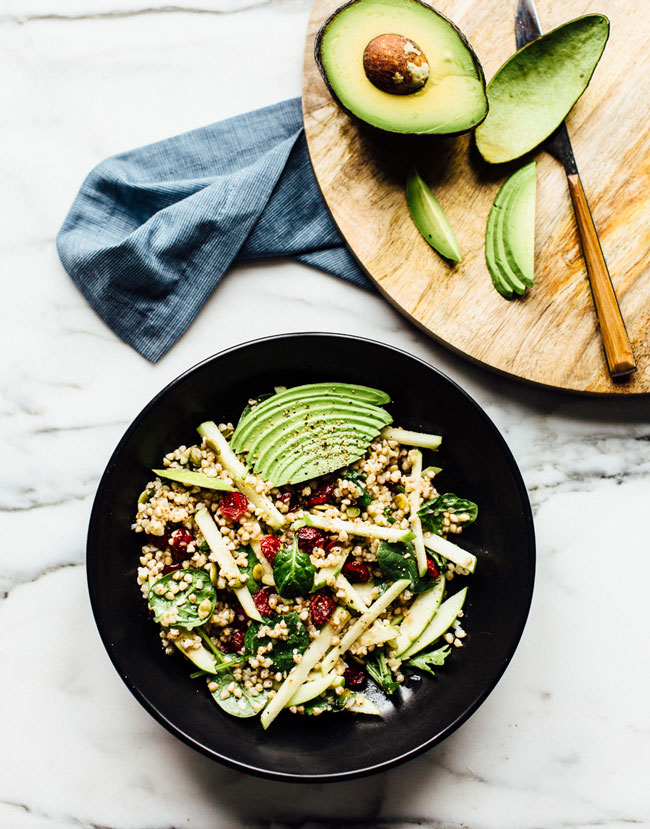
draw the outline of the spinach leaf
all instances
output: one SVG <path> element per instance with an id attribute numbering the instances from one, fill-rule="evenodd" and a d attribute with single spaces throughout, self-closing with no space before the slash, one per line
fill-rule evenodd
<path id="1" fill-rule="evenodd" d="M 295 653 L 303 654 L 310 642 L 308 631 L 296 611 L 284 616 L 275 613 L 273 617 L 267 617 L 263 624 L 272 627 L 284 619 L 288 629 L 287 639 L 274 638 L 266 636 L 259 637 L 258 634 L 262 623 L 252 622 L 247 629 L 244 639 L 245 656 L 254 656 L 261 645 L 267 646 L 272 644 L 272 650 L 266 654 L 272 658 L 274 671 L 288 672 L 295 666 L 294 657 Z"/>
<path id="2" fill-rule="evenodd" d="M 170 612 L 175 616 L 168 624 L 177 624 L 189 629 L 205 624 L 213 613 L 217 598 L 215 589 L 206 571 L 189 568 L 189 569 L 170 572 L 150 586 L 148 603 L 154 614 L 155 620 L 162 624 L 163 615 Z M 172 585 L 180 588 L 170 600 L 165 596 L 171 591 Z M 181 579 L 177 581 L 172 577 L 179 571 L 182 575 Z M 157 588 L 164 587 L 164 594 L 158 595 Z M 195 602 L 190 602 L 189 597 L 192 593 L 196 597 Z M 192 579 L 190 583 L 186 580 L 188 576 Z"/>
<path id="3" fill-rule="evenodd" d="M 247 556 L 247 563 L 245 567 L 240 567 L 239 569 L 245 584 L 253 595 L 258 590 L 260 585 L 253 577 L 253 569 L 258 563 L 257 558 L 250 546 L 246 547 L 241 549 L 240 552 L 245 552 Z"/>
<path id="4" fill-rule="evenodd" d="M 349 691 L 344 691 L 341 695 L 328 691 L 324 696 L 320 696 L 304 704 L 305 714 L 309 716 L 315 716 L 325 712 L 333 713 L 342 711 L 345 707 L 346 702 L 350 695 Z"/>
<path id="5" fill-rule="evenodd" d="M 445 512 L 456 514 L 465 514 L 469 516 L 468 520 L 462 522 L 463 526 L 467 526 L 475 521 L 478 515 L 478 507 L 476 503 L 460 498 L 452 493 L 445 493 L 426 503 L 418 511 L 418 515 L 425 526 L 433 532 L 439 535 L 442 533 L 442 524 Z"/>
<path id="6" fill-rule="evenodd" d="M 411 582 L 410 590 L 414 593 L 420 593 L 432 589 L 437 580 L 431 578 L 427 576 L 423 577 L 419 576 L 418 568 L 414 546 L 411 542 L 397 543 L 391 543 L 382 541 L 379 546 L 377 552 L 378 563 L 383 573 L 389 581 L 393 582 L 407 577 Z"/>
<path id="7" fill-rule="evenodd" d="M 284 598 L 294 598 L 307 595 L 313 586 L 315 568 L 308 553 L 299 550 L 297 534 L 290 548 L 279 550 L 274 559 L 273 572 L 275 584 L 279 594 Z"/>
<path id="8" fill-rule="evenodd" d="M 225 711 L 233 716 L 241 718 L 249 718 L 258 715 L 268 700 L 268 689 L 254 696 L 249 690 L 245 690 L 240 683 L 235 682 L 232 672 L 226 672 L 215 676 L 211 675 L 208 678 L 208 684 L 216 683 L 217 687 L 211 694 L 216 703 Z M 230 693 L 224 700 L 221 695 L 233 682 L 242 692 L 240 697 Z"/>
<path id="9" fill-rule="evenodd" d="M 391 695 L 399 687 L 399 683 L 394 680 L 390 669 L 388 666 L 383 649 L 377 649 L 366 659 L 365 666 L 366 671 L 377 684 L 387 695 Z"/>
<path id="10" fill-rule="evenodd" d="M 450 647 L 446 645 L 436 650 L 432 651 L 423 654 L 419 654 L 411 658 L 406 664 L 410 666 L 426 672 L 435 677 L 435 673 L 431 666 L 440 666 L 444 664 L 446 658 L 450 652 Z"/>
<path id="11" fill-rule="evenodd" d="M 348 470 L 341 474 L 342 479 L 348 480 L 356 484 L 362 494 L 356 499 L 356 503 L 361 507 L 366 507 L 371 504 L 373 500 L 362 483 L 366 481 L 367 477 L 366 475 L 355 470 Z"/>

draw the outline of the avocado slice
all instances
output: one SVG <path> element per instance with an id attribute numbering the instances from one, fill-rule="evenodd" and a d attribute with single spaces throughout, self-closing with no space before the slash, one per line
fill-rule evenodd
<path id="1" fill-rule="evenodd" d="M 322 440 L 313 439 L 299 447 L 300 451 L 294 451 L 287 457 L 280 458 L 278 463 L 270 468 L 269 473 L 278 486 L 291 482 L 295 471 L 302 466 L 306 457 L 312 457 L 322 451 Z M 367 436 L 360 437 L 358 433 L 353 431 L 343 431 L 338 433 L 336 438 L 338 446 L 348 452 L 351 458 L 357 459 L 365 454 L 369 444 Z M 354 462 L 350 459 L 349 463 Z"/>
<path id="2" fill-rule="evenodd" d="M 499 190 L 488 219 L 485 250 L 486 262 L 495 287 L 505 298 L 511 298 L 513 293 L 524 294 L 527 288 L 533 285 L 534 275 L 535 194 L 536 190 L 536 162 L 532 161 L 510 176 Z"/>
<path id="3" fill-rule="evenodd" d="M 411 216 L 416 226 L 426 241 L 444 257 L 457 262 L 461 261 L 461 253 L 455 233 L 444 211 L 431 190 L 421 177 L 415 167 L 411 167 L 408 175 L 406 187 L 406 198 Z"/>
<path id="4" fill-rule="evenodd" d="M 417 134 L 452 134 L 467 131 L 481 122 L 487 113 L 484 76 L 479 60 L 460 30 L 439 12 L 420 0 L 353 0 L 337 10 L 321 27 L 315 41 L 315 59 L 325 83 L 336 102 L 348 113 L 375 127 L 389 132 Z"/>
<path id="5" fill-rule="evenodd" d="M 332 411 L 310 412 L 295 419 L 288 417 L 287 422 L 269 429 L 263 434 L 249 451 L 248 458 L 257 473 L 268 469 L 276 459 L 283 459 L 296 448 L 315 439 L 320 445 L 319 455 L 326 456 L 329 450 L 338 446 L 338 436 L 348 435 L 367 442 L 375 437 L 386 423 L 387 413 L 379 409 L 383 416 L 370 417 L 336 409 Z"/>
<path id="6" fill-rule="evenodd" d="M 363 406 L 365 404 L 383 405 L 391 402 L 390 396 L 383 391 L 362 385 L 331 382 L 307 384 L 286 389 L 266 399 L 252 407 L 240 420 L 230 442 L 232 449 L 236 452 L 241 452 L 248 448 L 248 442 L 251 432 L 255 426 L 263 417 L 272 412 L 280 412 L 290 403 L 316 398 L 322 399 L 332 397 L 348 400 L 350 404 Z"/>
<path id="7" fill-rule="evenodd" d="M 256 465 L 264 456 L 266 450 L 292 434 L 312 434 L 321 428 L 319 424 L 330 423 L 334 428 L 337 424 L 353 423 L 366 424 L 371 428 L 381 428 L 393 420 L 384 409 L 377 407 L 362 407 L 346 401 L 341 404 L 337 398 L 313 398 L 308 402 L 288 408 L 271 417 L 262 417 L 246 439 L 246 451 L 248 451 L 248 462 Z"/>
<path id="8" fill-rule="evenodd" d="M 539 145 L 560 125 L 587 87 L 603 52 L 609 36 L 609 20 L 601 14 L 590 14 L 568 22 L 526 45 L 512 56 L 498 71 L 488 85 L 487 92 L 489 111 L 486 118 L 476 131 L 476 145 L 483 158 L 490 163 L 503 163 L 517 158 Z"/>

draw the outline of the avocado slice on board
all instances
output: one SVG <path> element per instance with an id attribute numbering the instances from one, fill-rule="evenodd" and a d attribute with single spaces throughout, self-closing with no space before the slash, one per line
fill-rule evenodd
<path id="1" fill-rule="evenodd" d="M 455 233 L 444 211 L 431 190 L 420 176 L 416 168 L 412 167 L 409 172 L 406 187 L 406 198 L 411 216 L 416 226 L 426 241 L 444 257 L 457 262 L 461 262 L 461 253 Z"/>
<path id="2" fill-rule="evenodd" d="M 485 160 L 491 163 L 502 163 L 518 158 L 537 146 L 557 128 L 586 89 L 603 52 L 609 36 L 609 20 L 601 14 L 590 14 L 568 22 L 526 45 L 512 56 L 498 71 L 487 86 L 489 113 L 475 133 L 477 148 Z"/>
<path id="3" fill-rule="evenodd" d="M 335 100 L 346 112 L 375 127 L 389 132 L 417 134 L 452 134 L 470 130 L 485 118 L 487 110 L 484 75 L 479 60 L 460 30 L 439 12 L 420 0 L 353 0 L 337 10 L 321 27 L 315 41 L 315 59 L 325 83 Z"/>
<path id="4" fill-rule="evenodd" d="M 495 287 L 505 298 L 511 298 L 513 291 L 519 294 L 525 293 L 527 287 L 532 286 L 534 278 L 534 253 L 536 170 L 536 163 L 533 161 L 513 174 L 504 184 L 499 191 L 489 215 L 486 233 L 485 253 L 487 265 Z"/>

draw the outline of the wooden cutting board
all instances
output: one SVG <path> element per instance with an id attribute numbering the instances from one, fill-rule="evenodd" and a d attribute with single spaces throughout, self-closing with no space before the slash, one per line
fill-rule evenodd
<path id="1" fill-rule="evenodd" d="M 650 393 L 650 47 L 650 7 L 646 0 L 537 0 L 541 25 L 545 32 L 565 21 L 593 10 L 607 14 L 612 24 L 610 40 L 589 87 L 567 119 L 582 178 L 635 353 L 638 370 L 627 383 L 614 383 L 608 375 L 563 168 L 545 152 L 538 152 L 536 284 L 526 297 L 508 302 L 494 290 L 484 261 L 484 236 L 488 213 L 501 183 L 523 162 L 494 166 L 482 162 L 469 135 L 453 138 L 393 136 L 381 134 L 354 123 L 334 105 L 313 60 L 313 38 L 325 18 L 339 5 L 338 0 L 315 0 L 308 30 L 304 66 L 303 106 L 306 136 L 316 176 L 335 221 L 357 259 L 386 298 L 418 326 L 455 351 L 495 370 L 530 382 L 574 391 L 605 394 Z M 488 80 L 514 50 L 514 0 L 439 0 L 436 6 L 460 26 L 476 50 Z M 405 173 L 413 162 L 433 189 L 457 233 L 463 256 L 463 262 L 451 268 L 423 240 L 410 219 L 404 196 Z"/>

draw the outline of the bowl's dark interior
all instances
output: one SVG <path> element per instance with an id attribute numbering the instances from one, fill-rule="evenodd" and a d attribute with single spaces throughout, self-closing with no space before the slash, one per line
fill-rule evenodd
<path id="1" fill-rule="evenodd" d="M 467 395 L 437 371 L 402 352 L 368 341 L 333 335 L 290 335 L 251 343 L 209 359 L 170 384 L 136 419 L 115 451 L 99 487 L 90 525 L 87 562 L 92 605 L 102 637 L 116 668 L 141 702 L 172 732 L 209 755 L 254 771 L 296 777 L 344 776 L 390 764 L 445 737 L 477 708 L 503 672 L 519 640 L 530 604 L 534 574 L 534 538 L 528 498 L 512 456 L 491 421 Z M 235 422 L 249 397 L 277 386 L 324 380 L 337 380 L 368 384 L 390 392 L 395 425 L 441 433 L 445 438 L 435 464 L 443 467 L 437 486 L 478 502 L 479 521 L 462 536 L 462 544 L 480 557 L 476 574 L 470 578 L 464 625 L 468 633 L 464 647 L 455 652 L 436 679 L 426 677 L 400 690 L 384 719 L 343 714 L 310 718 L 282 715 L 265 734 L 258 721 L 233 719 L 214 704 L 202 681 L 189 679 L 190 667 L 180 656 L 166 657 L 160 649 L 157 626 L 150 621 L 136 581 L 140 542 L 131 529 L 137 497 L 166 452 L 197 440 L 195 427 L 205 419 Z"/>

